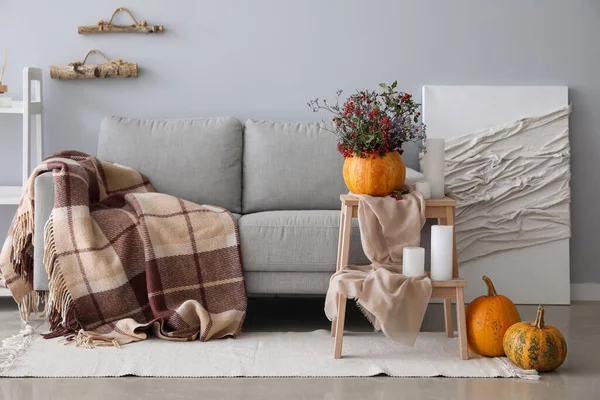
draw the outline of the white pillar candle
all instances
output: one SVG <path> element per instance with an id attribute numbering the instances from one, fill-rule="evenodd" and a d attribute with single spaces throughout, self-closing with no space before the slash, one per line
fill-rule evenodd
<path id="1" fill-rule="evenodd" d="M 427 200 L 431 198 L 431 186 L 429 182 L 417 182 L 416 185 L 416 191 L 420 192 L 422 194 L 423 198 Z"/>
<path id="2" fill-rule="evenodd" d="M 445 152 L 445 139 L 427 139 L 425 143 L 426 151 L 423 157 L 423 171 L 426 181 L 430 183 L 431 187 L 431 197 L 435 199 L 444 198 L 444 188 L 445 168 L 444 164 Z"/>
<path id="3" fill-rule="evenodd" d="M 421 247 L 404 247 L 403 252 L 402 273 L 406 276 L 421 276 L 425 275 L 424 261 L 425 259 L 425 249 Z"/>
<path id="4" fill-rule="evenodd" d="M 431 229 L 431 280 L 448 280 L 452 279 L 453 259 L 453 226 L 449 226 L 433 225 Z"/>

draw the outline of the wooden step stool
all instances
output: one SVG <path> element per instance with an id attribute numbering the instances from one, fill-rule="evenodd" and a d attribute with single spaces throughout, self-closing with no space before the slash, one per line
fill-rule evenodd
<path id="1" fill-rule="evenodd" d="M 468 355 L 466 325 L 464 295 L 464 289 L 467 285 L 466 281 L 458 277 L 458 267 L 455 237 L 454 239 L 453 274 L 453 279 L 445 281 L 432 281 L 432 293 L 431 298 L 440 298 L 444 300 L 445 327 L 446 333 L 449 338 L 453 338 L 452 305 L 452 299 L 456 302 L 460 355 L 461 359 L 468 359 Z M 352 219 L 358 216 L 359 199 L 351 195 L 340 195 L 342 204 L 340 218 L 340 225 L 336 271 L 345 268 L 348 264 Z M 456 201 L 448 197 L 441 199 L 434 199 L 426 200 L 426 218 L 437 219 L 439 225 L 454 225 L 454 220 Z M 337 302 L 338 306 L 337 317 L 332 323 L 331 334 L 335 337 L 334 358 L 337 359 L 341 358 L 346 306 L 346 297 L 338 293 Z"/>

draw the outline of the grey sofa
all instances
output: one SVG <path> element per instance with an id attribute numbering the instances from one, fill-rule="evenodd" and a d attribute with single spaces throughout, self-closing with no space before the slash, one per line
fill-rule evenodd
<path id="1" fill-rule="evenodd" d="M 284 294 L 307 295 L 326 293 L 330 276 L 335 270 L 339 222 L 340 194 L 348 192 L 342 177 L 343 158 L 336 152 L 336 136 L 316 123 L 296 124 L 249 120 L 244 124 L 233 118 L 157 120 L 140 120 L 109 116 L 101 123 L 97 157 L 135 168 L 148 177 L 157 191 L 174 195 L 193 202 L 226 207 L 238 219 L 246 286 L 249 294 Z M 43 174 L 35 180 L 34 288 L 47 291 L 48 281 L 43 262 L 43 229 L 52 209 L 54 192 L 51 174 Z M 357 264 L 368 263 L 361 247 L 356 219 L 353 224 L 350 262 Z M 408 179 L 419 179 L 418 173 L 408 170 Z"/>

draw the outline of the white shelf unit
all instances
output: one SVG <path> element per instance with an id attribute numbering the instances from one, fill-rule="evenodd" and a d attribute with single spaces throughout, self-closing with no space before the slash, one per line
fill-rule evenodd
<path id="1" fill-rule="evenodd" d="M 43 149 L 42 146 L 42 125 L 43 121 L 42 92 L 42 69 L 29 67 L 23 69 L 23 101 L 13 101 L 11 107 L 5 108 L 0 107 L 0 114 L 22 114 L 23 127 L 22 150 L 22 186 L 8 186 L 0 185 L 0 205 L 18 205 L 20 201 L 23 186 L 27 182 L 30 172 L 30 164 L 31 154 L 30 141 L 33 133 L 35 133 L 36 151 L 36 164 L 40 164 L 42 160 Z M 11 294 L 8 288 L 0 288 L 0 297 L 10 297 Z M 31 121 L 33 116 L 35 120 L 35 130 L 33 129 Z"/>
<path id="2" fill-rule="evenodd" d="M 23 127 L 22 150 L 22 186 L 7 186 L 0 185 L 0 205 L 18 205 L 19 203 L 23 185 L 25 185 L 30 173 L 31 147 L 29 143 L 35 133 L 36 153 L 35 163 L 39 165 L 42 161 L 43 148 L 42 139 L 43 114 L 42 99 L 42 70 L 39 68 L 28 67 L 23 69 L 23 101 L 13 101 L 12 107 L 4 108 L 0 108 L 0 114 L 22 114 Z M 31 121 L 32 117 L 35 117 L 35 128 L 34 130 Z"/>
<path id="3" fill-rule="evenodd" d="M 19 204 L 22 188 L 21 186 L 0 186 L 0 205 L 12 205 Z"/>
<path id="4" fill-rule="evenodd" d="M 0 114 L 23 114 L 23 101 L 13 101 L 12 107 L 8 107 L 8 108 L 4 107 L 0 107 Z"/>

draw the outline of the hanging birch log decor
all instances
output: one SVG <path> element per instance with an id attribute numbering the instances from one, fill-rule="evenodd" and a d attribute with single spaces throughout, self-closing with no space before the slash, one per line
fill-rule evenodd
<path id="1" fill-rule="evenodd" d="M 72 62 L 65 66 L 50 66 L 50 75 L 51 79 L 67 80 L 82 79 L 113 78 L 134 78 L 138 76 L 138 67 L 136 63 L 127 63 L 120 59 L 110 59 L 101 52 L 97 50 L 90 50 L 82 61 Z M 94 53 L 103 57 L 107 62 L 103 64 L 86 64 L 87 58 Z"/>
<path id="2" fill-rule="evenodd" d="M 101 20 L 94 26 L 78 26 L 78 33 L 81 34 L 115 33 L 161 33 L 165 30 L 162 25 L 148 25 L 145 19 L 139 22 L 135 19 L 130 11 L 122 7 L 115 10 L 108 22 Z M 113 25 L 112 22 L 116 14 L 121 11 L 128 13 L 135 24 L 130 25 Z"/>

